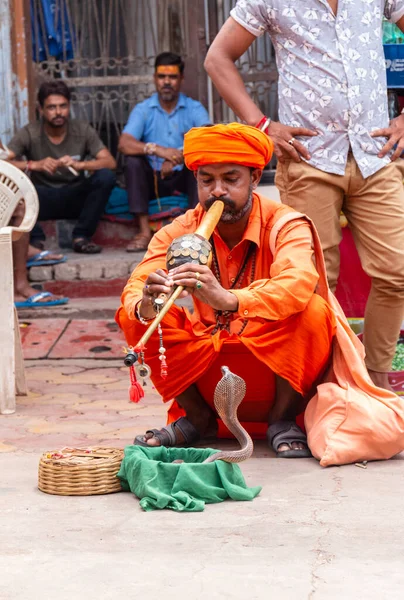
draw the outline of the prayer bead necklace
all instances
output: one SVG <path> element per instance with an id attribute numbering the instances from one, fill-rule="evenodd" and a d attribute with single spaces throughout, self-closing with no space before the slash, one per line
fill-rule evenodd
<path id="1" fill-rule="evenodd" d="M 250 242 L 245 254 L 241 268 L 229 289 L 241 289 L 249 260 L 251 258 L 250 282 L 246 284 L 249 285 L 255 280 L 256 256 L 256 246 L 254 243 Z M 227 330 L 230 334 L 230 326 L 232 311 L 228 311 L 214 310 L 216 321 L 216 325 L 211 334 L 214 335 L 219 330 Z M 210 240 L 212 247 L 212 271 L 219 283 L 222 285 L 220 271 L 215 247 L 213 239 Z M 245 328 L 249 320 L 245 318 L 240 330 L 236 335 L 241 335 Z"/>

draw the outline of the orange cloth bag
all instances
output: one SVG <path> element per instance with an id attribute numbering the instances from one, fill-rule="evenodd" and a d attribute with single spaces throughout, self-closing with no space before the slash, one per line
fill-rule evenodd
<path id="1" fill-rule="evenodd" d="M 316 292 L 327 301 L 334 311 L 337 323 L 336 335 L 334 341 L 332 363 L 323 383 L 318 386 L 317 392 L 311 399 L 305 411 L 305 425 L 310 449 L 314 457 L 318 459 L 323 467 L 357 462 L 365 460 L 374 460 L 389 459 L 404 450 L 404 405 L 402 399 L 392 392 L 376 387 L 370 379 L 364 361 L 364 347 L 351 329 L 337 300 L 328 287 L 324 261 L 318 234 L 311 220 L 306 217 L 311 224 L 317 270 L 320 277 Z M 270 248 L 274 248 L 278 232 L 288 221 L 305 216 L 298 213 L 288 213 L 277 221 L 271 233 Z"/>

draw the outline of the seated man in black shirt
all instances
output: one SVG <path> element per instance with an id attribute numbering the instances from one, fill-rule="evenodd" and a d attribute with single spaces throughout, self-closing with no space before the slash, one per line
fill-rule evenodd
<path id="1" fill-rule="evenodd" d="M 73 231 L 72 248 L 77 252 L 91 254 L 100 252 L 101 248 L 91 240 L 115 182 L 115 177 L 112 171 L 116 166 L 116 162 L 95 131 L 87 122 L 69 118 L 70 104 L 70 91 L 62 80 L 53 80 L 42 84 L 39 89 L 38 100 L 41 120 L 27 125 L 17 132 L 8 145 L 11 162 L 29 174 L 38 194 L 40 207 L 38 221 L 58 219 L 78 219 Z M 31 245 L 40 250 L 44 247 L 45 235 L 38 222 L 31 233 Z M 86 177 L 86 171 L 92 175 Z"/>

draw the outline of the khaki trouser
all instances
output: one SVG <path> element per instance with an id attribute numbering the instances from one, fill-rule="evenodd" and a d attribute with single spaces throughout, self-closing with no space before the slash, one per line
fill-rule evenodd
<path id="1" fill-rule="evenodd" d="M 366 352 L 366 364 L 369 369 L 385 373 L 390 370 L 404 314 L 404 193 L 401 166 L 397 161 L 383 168 L 368 178 L 363 178 L 353 156 L 349 153 L 345 175 L 328 174 L 303 162 L 298 163 L 291 161 L 278 164 L 275 182 L 279 190 L 282 202 L 309 216 L 317 227 L 323 248 L 330 288 L 335 291 L 339 274 L 339 244 L 342 237 L 339 220 L 340 210 L 344 212 L 353 235 L 363 269 L 372 279 L 371 291 L 367 302 L 365 315 L 364 341 Z"/>

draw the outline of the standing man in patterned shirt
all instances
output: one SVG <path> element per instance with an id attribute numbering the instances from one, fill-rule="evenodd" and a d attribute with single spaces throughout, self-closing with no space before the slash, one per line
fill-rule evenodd
<path id="1" fill-rule="evenodd" d="M 240 118 L 250 125 L 264 127 L 273 140 L 278 163 L 276 178 L 282 201 L 313 219 L 322 240 L 331 290 L 335 290 L 339 274 L 340 212 L 343 208 L 353 234 L 363 268 L 373 280 L 366 308 L 364 336 L 368 373 L 376 385 L 389 389 L 388 377 L 404 313 L 404 194 L 402 178 L 396 161 L 404 149 L 404 114 L 389 122 L 388 115 L 385 64 L 382 42 L 382 20 L 384 16 L 404 31 L 404 0 L 307 0 L 299 10 L 295 3 L 278 0 L 239 0 L 212 45 L 206 58 L 205 67 L 223 98 Z M 279 122 L 268 120 L 250 98 L 234 63 L 246 51 L 256 38 L 266 32 L 270 35 L 275 49 L 279 76 Z"/>

